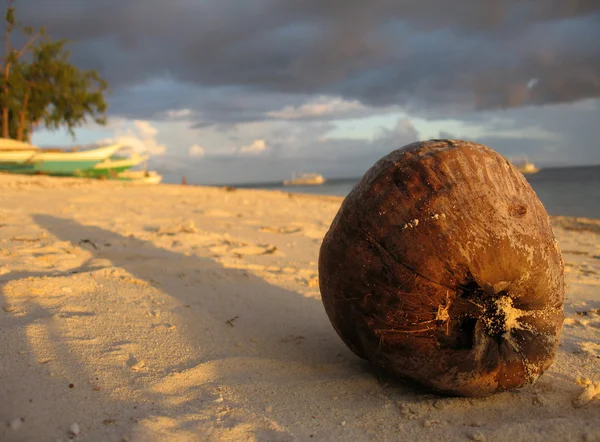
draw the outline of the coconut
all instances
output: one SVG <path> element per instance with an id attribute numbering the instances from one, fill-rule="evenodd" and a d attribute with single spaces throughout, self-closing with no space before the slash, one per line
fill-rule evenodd
<path id="1" fill-rule="evenodd" d="M 319 281 L 323 304 L 333 326 L 346 345 L 357 355 L 368 360 L 375 368 L 443 394 L 466 396 L 484 396 L 532 384 L 552 363 L 556 355 L 563 320 L 564 268 L 561 254 L 544 207 L 524 177 L 510 162 L 485 145 L 459 140 L 432 140 L 410 144 L 380 159 L 364 176 L 345 199 L 322 243 L 319 259 Z"/>

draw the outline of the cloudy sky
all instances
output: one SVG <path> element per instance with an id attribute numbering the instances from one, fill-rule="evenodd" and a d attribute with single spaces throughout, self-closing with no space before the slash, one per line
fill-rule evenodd
<path id="1" fill-rule="evenodd" d="M 551 0 L 487 2 L 478 0 L 168 0 L 16 0 L 17 16 L 25 25 L 45 26 L 52 37 L 71 39 L 72 60 L 81 68 L 98 70 L 111 85 L 108 127 L 87 126 L 77 131 L 77 144 L 118 137 L 155 154 L 165 168 L 194 168 L 201 176 L 200 182 L 235 182 L 286 178 L 292 171 L 314 171 L 337 177 L 361 175 L 380 156 L 413 140 L 446 137 L 480 141 L 512 159 L 528 158 L 543 166 L 600 164 L 600 145 L 596 133 L 600 117 L 600 0 Z M 66 134 L 39 131 L 32 141 L 42 145 L 73 144 Z"/>

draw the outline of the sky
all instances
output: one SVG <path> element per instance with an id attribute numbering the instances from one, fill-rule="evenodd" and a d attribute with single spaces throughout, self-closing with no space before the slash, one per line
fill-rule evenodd
<path id="1" fill-rule="evenodd" d="M 456 138 L 482 142 L 514 161 L 527 158 L 541 166 L 600 164 L 600 148 L 595 131 L 600 121 L 600 8 L 599 0 L 553 0 L 486 2 L 475 0 L 219 0 L 16 0 L 17 19 L 30 26 L 45 26 L 51 37 L 68 39 L 73 63 L 82 69 L 97 69 L 110 85 L 107 127 L 87 125 L 77 130 L 75 141 L 63 132 L 37 131 L 32 141 L 39 145 L 70 145 L 117 139 L 153 154 L 154 163 L 166 170 L 195 174 L 195 183 L 221 183 L 286 179 L 294 172 L 318 172 L 330 177 L 360 176 L 380 157 L 417 139 Z"/>

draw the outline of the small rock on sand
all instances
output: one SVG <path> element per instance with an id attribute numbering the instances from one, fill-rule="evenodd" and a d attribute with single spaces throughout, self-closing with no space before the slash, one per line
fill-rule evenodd
<path id="1" fill-rule="evenodd" d="M 143 369 L 146 365 L 144 361 L 142 359 L 131 366 L 131 369 L 135 371 L 139 371 Z"/>
<path id="2" fill-rule="evenodd" d="M 8 313 L 9 312 L 13 312 L 15 309 L 15 307 L 11 305 L 8 304 L 4 304 L 2 307 L 2 309 L 3 311 Z"/>
<path id="3" fill-rule="evenodd" d="M 20 429 L 22 425 L 23 421 L 23 419 L 19 417 L 11 420 L 9 424 L 10 428 L 15 431 Z"/>
<path id="4" fill-rule="evenodd" d="M 470 440 L 478 442 L 483 442 L 486 440 L 485 437 L 482 432 L 478 431 L 471 432 L 468 436 Z"/>
<path id="5" fill-rule="evenodd" d="M 78 423 L 72 423 L 69 429 L 70 434 L 74 436 L 75 436 L 79 435 L 81 431 L 80 427 Z"/>

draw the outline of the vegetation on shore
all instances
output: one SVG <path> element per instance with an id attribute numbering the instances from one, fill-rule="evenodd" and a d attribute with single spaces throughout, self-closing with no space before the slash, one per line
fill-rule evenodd
<path id="1" fill-rule="evenodd" d="M 5 16 L 6 28 L 4 43 L 5 48 L 0 75 L 0 105 L 1 137 L 29 141 L 34 131 L 41 126 L 51 129 L 65 128 L 74 136 L 74 129 L 91 119 L 101 125 L 106 123 L 105 113 L 107 106 L 104 95 L 109 85 L 93 70 L 80 70 L 70 63 L 70 53 L 65 50 L 66 40 L 54 41 L 47 36 L 44 27 L 38 30 L 16 23 L 13 0 L 9 0 Z M 17 48 L 12 42 L 26 37 Z M 13 35 L 15 31 L 20 31 L 20 35 Z"/>

